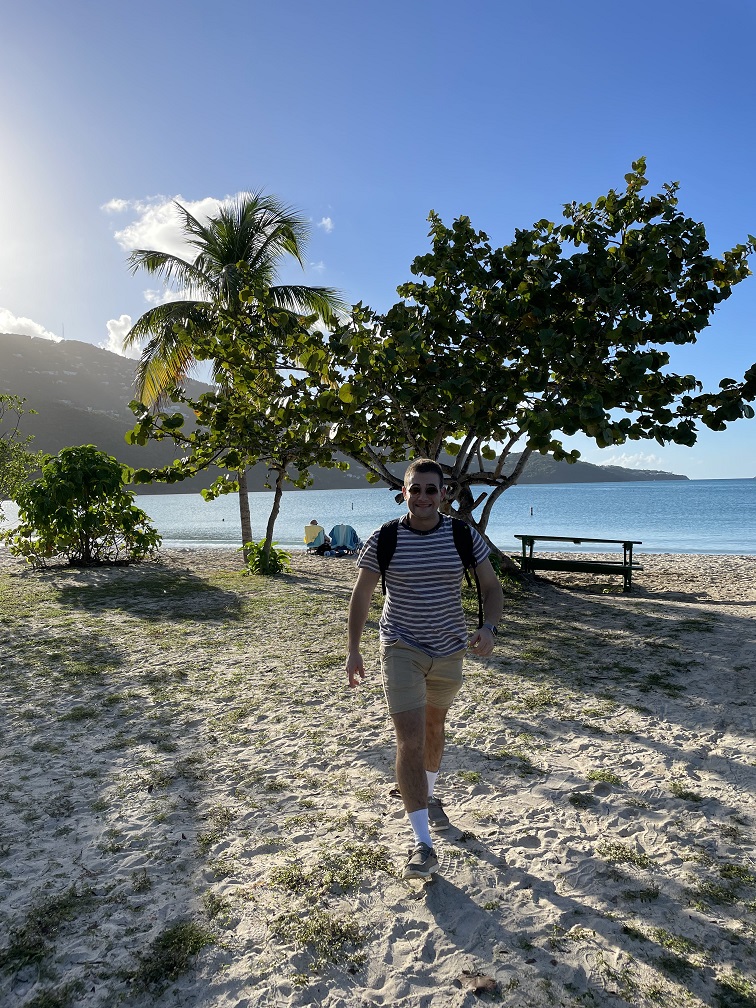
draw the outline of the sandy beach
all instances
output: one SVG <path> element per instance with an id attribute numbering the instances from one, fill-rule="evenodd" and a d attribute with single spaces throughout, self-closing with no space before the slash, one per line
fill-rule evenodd
<path id="1" fill-rule="evenodd" d="M 350 692 L 343 673 L 346 608 L 356 571 L 352 561 L 297 555 L 292 575 L 273 579 L 240 576 L 238 553 L 166 551 L 159 562 L 115 569 L 34 571 L 0 551 L 0 685 L 3 695 L 0 838 L 0 1004 L 30 1008 L 294 1006 L 448 1008 L 491 1002 L 512 1006 L 756 1007 L 756 690 L 756 557 L 642 555 L 633 593 L 623 594 L 620 579 L 561 574 L 506 587 L 503 632 L 493 659 L 466 662 L 466 684 L 451 714 L 446 755 L 437 789 L 454 826 L 437 840 L 441 873 L 428 885 L 399 878 L 410 835 L 400 803 L 393 796 L 392 737 L 377 673 L 378 592 L 366 636 L 366 664 L 376 672 L 364 687 Z"/>

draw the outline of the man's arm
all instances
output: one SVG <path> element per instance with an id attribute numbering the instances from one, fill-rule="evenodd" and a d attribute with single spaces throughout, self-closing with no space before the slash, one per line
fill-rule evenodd
<path id="1" fill-rule="evenodd" d="M 476 566 L 476 573 L 480 585 L 484 617 L 484 622 L 497 625 L 501 619 L 503 608 L 503 593 L 501 584 L 488 558 Z M 470 639 L 469 646 L 478 657 L 487 657 L 492 653 L 495 641 L 494 634 L 485 626 L 478 629 Z"/>
<path id="2" fill-rule="evenodd" d="M 358 684 L 358 678 L 365 679 L 365 671 L 362 657 L 360 651 L 360 640 L 369 612 L 373 593 L 381 575 L 365 568 L 360 568 L 357 581 L 353 590 L 350 601 L 348 619 L 348 650 L 346 668 L 349 685 L 353 687 Z"/>

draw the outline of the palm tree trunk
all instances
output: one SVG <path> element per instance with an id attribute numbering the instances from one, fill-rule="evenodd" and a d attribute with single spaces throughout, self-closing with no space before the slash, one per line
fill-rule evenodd
<path id="1" fill-rule="evenodd" d="M 286 468 L 282 467 L 279 471 L 276 479 L 273 505 L 268 520 L 266 531 L 266 536 L 263 550 L 265 558 L 265 562 L 266 568 L 270 555 L 273 539 L 274 526 L 280 510 L 280 505 L 286 473 Z"/>
<path id="2" fill-rule="evenodd" d="M 248 563 L 249 557 L 246 545 L 252 541 L 252 530 L 248 494 L 247 473 L 245 469 L 238 472 L 239 496 L 239 505 L 244 561 Z"/>

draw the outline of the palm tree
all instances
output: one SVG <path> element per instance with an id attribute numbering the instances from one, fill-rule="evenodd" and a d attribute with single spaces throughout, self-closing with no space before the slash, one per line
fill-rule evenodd
<path id="1" fill-rule="evenodd" d="M 328 324 L 346 305 L 340 295 L 332 288 L 275 284 L 277 268 L 281 258 L 290 254 L 303 266 L 303 253 L 309 233 L 308 221 L 299 213 L 273 196 L 260 192 L 242 193 L 221 205 L 218 214 L 203 224 L 178 202 L 174 204 L 181 219 L 184 240 L 196 253 L 193 259 L 155 250 L 136 249 L 129 257 L 129 267 L 134 273 L 142 269 L 157 276 L 183 296 L 179 299 L 152 307 L 137 320 L 123 341 L 126 347 L 144 343 L 136 377 L 137 395 L 147 406 L 157 407 L 173 389 L 181 385 L 197 364 L 189 333 L 193 328 L 212 332 L 214 321 L 213 303 L 232 309 L 237 306 L 240 282 L 236 267 L 244 263 L 242 284 L 264 287 L 274 305 L 304 315 L 317 315 Z M 243 544 L 252 540 L 245 471 L 239 472 L 239 494 Z"/>

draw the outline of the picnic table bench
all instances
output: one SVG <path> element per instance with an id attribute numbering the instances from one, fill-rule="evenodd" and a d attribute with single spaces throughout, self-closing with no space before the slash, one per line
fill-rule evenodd
<path id="1" fill-rule="evenodd" d="M 641 545 L 642 541 L 617 540 L 562 536 L 518 534 L 514 537 L 521 540 L 522 546 L 521 564 L 523 572 L 539 570 L 551 570 L 609 574 L 621 574 L 624 579 L 624 592 L 630 591 L 632 586 L 631 580 L 633 570 L 643 570 L 642 566 L 632 561 L 633 545 Z M 611 545 L 621 545 L 623 549 L 623 560 L 609 560 L 568 559 L 540 556 L 533 556 L 535 542 L 567 542 L 575 544 L 592 543 Z"/>

